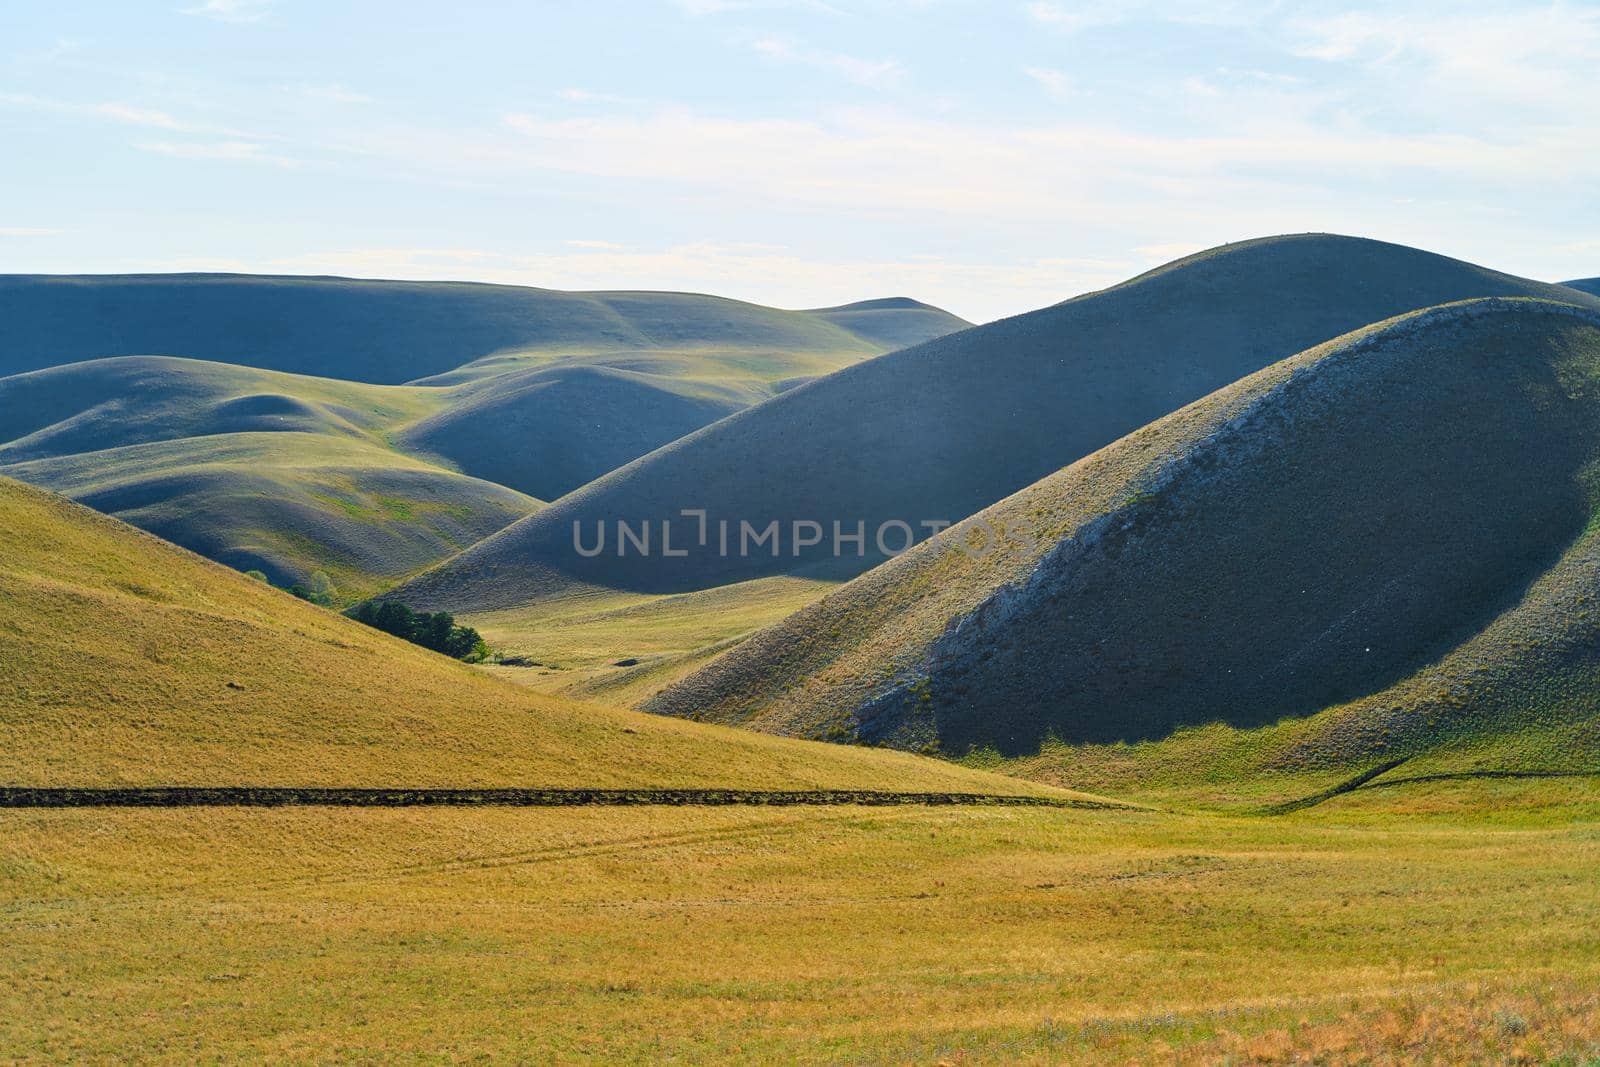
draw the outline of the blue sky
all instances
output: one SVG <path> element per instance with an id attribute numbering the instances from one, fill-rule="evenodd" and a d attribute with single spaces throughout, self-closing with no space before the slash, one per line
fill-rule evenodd
<path id="1" fill-rule="evenodd" d="M 713 292 L 795 308 L 884 295 L 915 295 L 980 321 L 1045 305 L 1205 246 L 1268 233 L 1325 230 L 1393 239 L 1540 278 L 1600 275 L 1600 3 L 1298 4 L 1226 0 L 1140 4 L 942 0 L 433 3 L 266 0 L 76 3 L 14 1 L 0 10 L 0 273 L 222 270 L 490 280 L 564 288 L 666 288 Z"/>

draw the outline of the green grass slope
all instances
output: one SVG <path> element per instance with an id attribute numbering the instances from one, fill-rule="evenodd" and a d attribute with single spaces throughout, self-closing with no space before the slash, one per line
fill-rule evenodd
<path id="1" fill-rule="evenodd" d="M 1258 372 L 1103 449 L 984 511 L 973 521 L 861 577 L 724 655 L 645 705 L 652 710 L 798 735 L 1025 755 L 1045 749 L 1031 770 L 1074 768 L 1084 781 L 1139 761 L 1181 776 L 1208 765 L 1229 775 L 1351 766 L 1407 756 L 1422 766 L 1595 767 L 1600 745 L 1600 313 L 1549 301 L 1487 299 L 1429 309 L 1357 331 Z M 980 528 L 1010 531 L 1003 543 L 979 558 Z"/>
<path id="2" fill-rule="evenodd" d="M 501 485 L 468 476 L 392 447 L 393 430 L 436 412 L 451 401 L 450 390 L 367 385 L 191 360 L 157 357 L 123 357 L 73 364 L 0 379 L 0 472 L 53 489 L 239 569 L 262 569 L 278 585 L 306 580 L 316 570 L 326 571 L 346 598 L 365 596 L 458 551 L 539 507 L 541 502 Z"/>
<path id="3" fill-rule="evenodd" d="M 832 551 L 831 524 L 905 522 L 922 534 L 921 522 L 961 519 L 1182 405 L 1304 348 L 1398 313 L 1472 296 L 1546 296 L 1600 307 L 1600 299 L 1393 244 L 1327 235 L 1301 235 L 1229 245 L 1170 264 L 1111 289 L 1007 320 L 967 330 L 852 366 L 729 417 L 619 469 L 410 582 L 400 596 L 464 613 L 508 609 L 564 582 L 596 582 L 649 593 L 681 591 L 792 570 Z M 722 554 L 715 535 L 682 557 L 619 555 L 614 523 L 676 522 L 676 548 L 683 549 L 694 524 L 679 515 L 683 508 L 706 509 L 711 526 L 724 519 L 736 536 L 743 521 L 758 530 L 774 519 L 788 532 L 795 521 L 817 521 L 829 535 L 818 548 L 795 554 L 788 533 L 777 557 L 762 549 Z M 605 551 L 590 560 L 574 551 L 575 522 L 592 546 L 597 523 L 612 534 Z M 879 559 L 870 531 L 864 557 L 850 560 L 859 573 Z"/>
<path id="4" fill-rule="evenodd" d="M 329 575 L 342 601 L 360 599 L 469 545 L 540 506 L 538 501 L 503 487 L 430 466 L 364 441 L 303 432 L 252 432 L 163 441 L 0 466 L 0 473 L 51 489 L 239 570 L 260 569 L 279 586 L 304 581 L 317 570 Z"/>
<path id="5" fill-rule="evenodd" d="M 787 311 L 704 295 L 648 292 L 571 292 L 476 283 L 379 281 L 326 277 L 284 277 L 217 274 L 81 276 L 0 275 L 0 376 L 112 355 L 164 354 L 358 381 L 394 384 L 443 373 L 500 351 L 535 348 L 552 351 L 705 347 L 747 351 L 852 353 L 859 358 L 885 349 L 872 335 L 921 333 L 919 340 L 966 325 L 962 320 L 936 309 L 884 308 Z"/>
<path id="6" fill-rule="evenodd" d="M 1593 295 L 1600 295 L 1600 278 L 1591 278 L 1567 281 L 1561 284 L 1566 287 L 1578 290 Z"/>
<path id="7" fill-rule="evenodd" d="M 371 385 L 197 360 L 152 356 L 87 360 L 0 379 L 0 463 L 13 463 L 151 442 L 230 433 L 293 431 L 378 441 L 391 429 L 435 414 L 447 400 L 440 390 Z"/>
<path id="8" fill-rule="evenodd" d="M 589 362 L 566 361 L 554 366 L 512 371 L 453 387 L 451 402 L 441 411 L 406 428 L 395 440 L 409 450 L 441 457 L 464 472 L 545 499 L 553 499 L 686 434 L 772 395 L 772 390 L 756 379 L 705 380 L 678 374 L 652 360 L 648 372 Z"/>
<path id="9" fill-rule="evenodd" d="M 850 750 L 692 724 L 538 696 L 303 602 L 46 491 L 0 478 L 0 784 L 37 786 L 242 785 L 852 788 L 1018 792 L 1028 785 L 900 753 Z"/>

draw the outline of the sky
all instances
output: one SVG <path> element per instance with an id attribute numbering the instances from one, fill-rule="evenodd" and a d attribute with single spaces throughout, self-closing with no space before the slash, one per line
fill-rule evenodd
<path id="1" fill-rule="evenodd" d="M 0 273 L 89 273 L 204 270 L 492 281 L 566 289 L 666 289 L 709 292 L 790 308 L 912 295 L 980 322 L 1054 303 L 1207 246 L 1273 233 L 1326 231 L 1389 239 L 1546 280 L 1600 275 L 1600 2 L 1283 4 L 1253 0 L 1076 3 L 1065 0 L 541 0 L 521 3 L 196 0 L 89 2 L 9 0 L 0 22 Z"/>

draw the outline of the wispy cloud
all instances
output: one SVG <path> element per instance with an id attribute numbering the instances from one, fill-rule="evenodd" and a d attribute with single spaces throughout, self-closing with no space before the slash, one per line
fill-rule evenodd
<path id="1" fill-rule="evenodd" d="M 66 232 L 60 229 L 39 227 L 0 227 L 0 238 L 23 238 L 53 236 Z"/>
<path id="2" fill-rule="evenodd" d="M 301 165 L 300 161 L 268 152 L 259 143 L 239 141 L 188 142 L 163 141 L 159 142 L 139 142 L 133 146 L 141 151 L 183 159 L 237 162 L 260 163 L 289 168 Z"/>
<path id="3" fill-rule="evenodd" d="M 153 127 L 177 131 L 186 131 L 196 129 L 192 124 L 182 121 L 163 111 L 113 103 L 91 105 L 88 109 L 90 113 L 128 124 Z"/>
<path id="4" fill-rule="evenodd" d="M 755 51 L 775 60 L 802 64 L 830 72 L 858 85 L 881 90 L 898 87 L 905 79 L 905 70 L 898 61 L 891 59 L 871 60 L 836 52 L 805 47 L 777 37 L 763 37 L 754 42 Z"/>
<path id="5" fill-rule="evenodd" d="M 297 88 L 301 95 L 312 99 L 341 104 L 365 104 L 373 102 L 373 97 L 350 89 L 339 83 L 319 85 L 304 85 Z"/>
<path id="6" fill-rule="evenodd" d="M 491 160 L 507 166 L 679 184 L 703 193 L 746 198 L 756 203 L 847 205 L 854 211 L 901 214 L 938 210 L 973 219 L 1102 218 L 1112 209 L 1146 217 L 1162 203 L 1183 204 L 1193 197 L 1232 202 L 1243 216 L 1269 188 L 1280 197 L 1333 187 L 1332 175 L 1348 175 L 1353 159 L 1371 179 L 1434 175 L 1513 182 L 1549 178 L 1554 172 L 1600 178 L 1600 145 L 1567 142 L 1552 132 L 1530 131 L 1522 143 L 1498 143 L 1458 134 L 1391 133 L 1354 126 L 1333 130 L 1289 109 L 1259 127 L 1183 135 L 1147 133 L 1082 123 L 1009 126 L 927 120 L 899 112 L 847 112 L 816 119 L 733 119 L 674 109 L 643 116 L 552 118 L 528 114 L 508 114 L 505 124 L 525 138 L 519 150 L 500 144 Z M 489 150 L 441 148 L 431 156 L 491 161 Z"/>
<path id="7" fill-rule="evenodd" d="M 269 12 L 273 0 L 204 0 L 195 6 L 180 9 L 180 13 L 230 23 L 247 23 L 261 21 Z"/>
<path id="8" fill-rule="evenodd" d="M 1025 75 L 1043 88 L 1052 97 L 1059 100 L 1067 99 L 1074 94 L 1072 83 L 1065 73 L 1057 69 L 1030 66 L 1023 69 Z"/>
<path id="9" fill-rule="evenodd" d="M 82 43 L 77 40 L 65 38 L 58 38 L 54 43 L 41 51 L 21 54 L 16 57 L 19 62 L 45 64 L 52 63 L 76 51 L 82 47 Z"/>
<path id="10" fill-rule="evenodd" d="M 618 104 L 628 102 L 628 98 L 615 94 L 594 91 L 578 87 L 569 87 L 558 91 L 557 97 L 571 103 L 587 103 Z"/>
<path id="11" fill-rule="evenodd" d="M 702 17 L 740 11 L 790 9 L 839 13 L 837 8 L 823 0 L 676 0 L 676 6 L 691 16 Z"/>
<path id="12" fill-rule="evenodd" d="M 1463 99 L 1520 105 L 1539 110 L 1557 107 L 1594 111 L 1593 74 L 1600 52 L 1600 6 L 1557 3 L 1472 11 L 1452 11 L 1447 18 L 1432 12 L 1402 9 L 1367 12 L 1347 12 L 1326 17 L 1297 19 L 1290 24 L 1290 51 L 1306 58 L 1361 66 L 1371 78 L 1394 77 L 1423 90 L 1439 104 L 1459 107 Z"/>
<path id="13" fill-rule="evenodd" d="M 1124 16 L 1114 5 L 1102 3 L 1079 3 L 1069 4 L 1040 1 L 1026 4 L 1024 11 L 1034 21 L 1065 32 L 1074 32 L 1121 21 Z"/>
<path id="14" fill-rule="evenodd" d="M 156 128 L 179 132 L 197 132 L 203 129 L 201 125 L 178 118 L 165 111 L 116 102 L 84 103 L 55 100 L 17 93 L 0 93 L 0 105 L 22 109 L 72 115 L 88 118 L 98 118 L 131 125 Z"/>

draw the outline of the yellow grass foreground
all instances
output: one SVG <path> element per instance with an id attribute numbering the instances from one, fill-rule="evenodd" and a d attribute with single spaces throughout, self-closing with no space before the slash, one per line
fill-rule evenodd
<path id="1" fill-rule="evenodd" d="M 661 1062 L 1281 1062 L 1590 1062 L 1600 1051 L 1600 841 L 1594 786 L 1572 783 L 1453 785 L 1442 805 L 1398 790 L 1280 819 L 1044 809 L 97 810 L 0 812 L 0 1048 L 21 1061 L 144 1059 L 181 1063 L 229 1059 Z"/>

